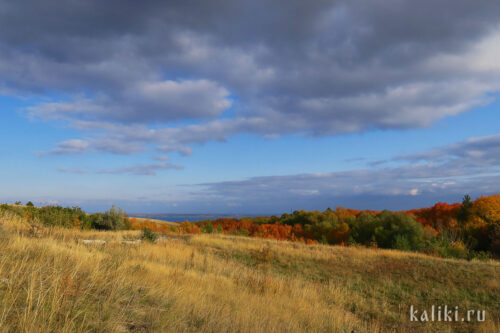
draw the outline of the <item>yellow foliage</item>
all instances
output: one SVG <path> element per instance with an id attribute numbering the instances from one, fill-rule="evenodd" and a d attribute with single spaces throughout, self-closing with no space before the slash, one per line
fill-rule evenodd
<path id="1" fill-rule="evenodd" d="M 500 222 L 500 194 L 497 194 L 489 196 L 482 196 L 473 202 L 472 210 L 472 214 L 477 216 L 483 219 L 486 223 Z"/>

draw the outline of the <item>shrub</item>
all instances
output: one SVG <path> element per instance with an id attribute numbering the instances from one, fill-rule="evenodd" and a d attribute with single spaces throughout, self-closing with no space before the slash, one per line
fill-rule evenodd
<path id="1" fill-rule="evenodd" d="M 410 242 L 409 242 L 407 237 L 404 235 L 398 235 L 395 237 L 394 248 L 395 249 L 396 249 L 404 251 L 411 251 L 412 249 Z"/>
<path id="2" fill-rule="evenodd" d="M 122 209 L 118 209 L 114 206 L 109 210 L 102 214 L 100 213 L 93 214 L 90 216 L 91 222 L 91 227 L 95 229 L 102 230 L 119 230 L 123 229 L 127 226 L 128 220 L 127 216 Z"/>
<path id="3" fill-rule="evenodd" d="M 469 258 L 469 250 L 465 247 L 463 243 L 459 241 L 452 241 L 445 236 L 441 236 L 431 239 L 427 244 L 425 252 L 432 254 L 437 255 L 444 258 L 454 258 L 465 259 Z"/>
<path id="4" fill-rule="evenodd" d="M 206 225 L 205 230 L 206 233 L 212 233 L 214 229 L 212 224 L 210 223 Z"/>
<path id="5" fill-rule="evenodd" d="M 146 241 L 153 243 L 155 243 L 159 237 L 159 235 L 155 232 L 149 228 L 143 228 L 142 231 L 142 236 L 141 238 Z"/>
<path id="6" fill-rule="evenodd" d="M 491 253 L 483 251 L 469 251 L 468 256 L 468 260 L 476 259 L 477 260 L 486 261 L 491 259 L 492 257 Z"/>
<path id="7" fill-rule="evenodd" d="M 411 250 L 415 251 L 424 248 L 425 244 L 426 236 L 422 225 L 417 222 L 413 216 L 402 213 L 392 213 L 388 211 L 385 211 L 377 216 L 376 228 L 374 230 L 374 236 L 375 240 L 380 247 L 387 248 L 394 248 L 397 246 L 404 246 Z"/>
<path id="8" fill-rule="evenodd" d="M 61 226 L 69 228 L 74 227 L 82 227 L 82 226 L 87 218 L 86 214 L 79 207 L 75 207 L 71 208 L 67 207 L 64 208 L 60 206 L 46 206 L 39 208 L 27 208 L 32 218 L 39 220 L 42 224 L 52 226 Z"/>
<path id="9" fill-rule="evenodd" d="M 1 204 L 0 207 L 0 212 L 2 212 L 6 211 L 11 212 L 21 217 L 25 215 L 23 207 L 7 205 L 8 204 Z"/>

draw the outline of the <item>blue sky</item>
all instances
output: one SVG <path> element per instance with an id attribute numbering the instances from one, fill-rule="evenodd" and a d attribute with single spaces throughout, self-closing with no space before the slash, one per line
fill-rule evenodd
<path id="1" fill-rule="evenodd" d="M 50 11 L 34 2 L 24 1 L 0 5 L 0 153 L 2 157 L 0 202 L 33 201 L 38 204 L 78 205 L 90 211 L 104 210 L 113 204 L 135 213 L 229 213 L 276 214 L 295 209 L 323 209 L 340 205 L 362 209 L 404 209 L 430 205 L 437 201 L 457 202 L 466 192 L 474 196 L 499 192 L 500 152 L 500 66 L 496 58 L 500 51 L 500 11 L 493 0 L 472 7 L 465 1 L 445 1 L 426 10 L 409 1 L 394 3 L 323 2 L 313 5 L 293 1 L 281 6 L 257 7 L 248 2 L 170 5 L 152 2 L 147 5 L 89 2 L 84 6 L 55 1 Z"/>

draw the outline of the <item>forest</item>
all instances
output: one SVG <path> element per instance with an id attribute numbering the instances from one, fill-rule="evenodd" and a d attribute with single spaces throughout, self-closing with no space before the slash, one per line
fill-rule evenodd
<path id="1" fill-rule="evenodd" d="M 280 216 L 234 219 L 225 219 L 202 221 L 193 224 L 185 222 L 181 228 L 183 232 L 197 233 L 202 232 L 219 232 L 265 238 L 337 245 L 358 245 L 421 252 L 442 257 L 469 258 L 479 258 L 500 257 L 500 194 L 488 196 L 482 196 L 472 201 L 469 195 L 464 196 L 462 203 L 449 204 L 440 202 L 430 207 L 398 212 L 382 211 L 363 211 L 338 207 L 334 210 L 329 208 L 324 211 L 295 211 L 291 214 L 286 213 Z"/>
<path id="2" fill-rule="evenodd" d="M 324 211 L 308 211 L 300 210 L 279 216 L 244 218 L 239 219 L 229 218 L 201 221 L 193 223 L 186 221 L 176 225 L 128 217 L 124 211 L 114 207 L 103 213 L 86 214 L 81 208 L 53 206 L 35 207 L 30 203 L 25 206 L 0 204 L 0 211 L 9 210 L 19 215 L 48 226 L 62 226 L 68 228 L 106 230 L 145 230 L 160 234 L 187 234 L 216 233 L 264 238 L 299 242 L 307 244 L 324 244 L 348 246 L 362 246 L 420 252 L 444 258 L 481 259 L 500 258 L 500 194 L 489 196 L 482 196 L 473 201 L 467 194 L 460 203 L 449 204 L 440 202 L 430 207 L 396 212 L 347 209 L 339 206 L 334 210 L 329 208 Z"/>

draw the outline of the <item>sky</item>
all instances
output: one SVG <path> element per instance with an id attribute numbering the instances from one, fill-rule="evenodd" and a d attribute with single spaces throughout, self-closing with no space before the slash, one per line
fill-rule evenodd
<path id="1" fill-rule="evenodd" d="M 31 201 L 38 205 L 79 206 L 89 211 L 102 211 L 114 204 L 132 213 L 194 213 L 279 214 L 301 209 L 322 210 L 339 206 L 360 209 L 407 209 L 429 206 L 437 202 L 460 202 L 465 193 L 474 197 L 500 192 L 500 7 L 497 0 L 406 0 L 268 1 L 242 0 L 192 1 L 51 1 L 0 1 L 0 202 Z"/>

